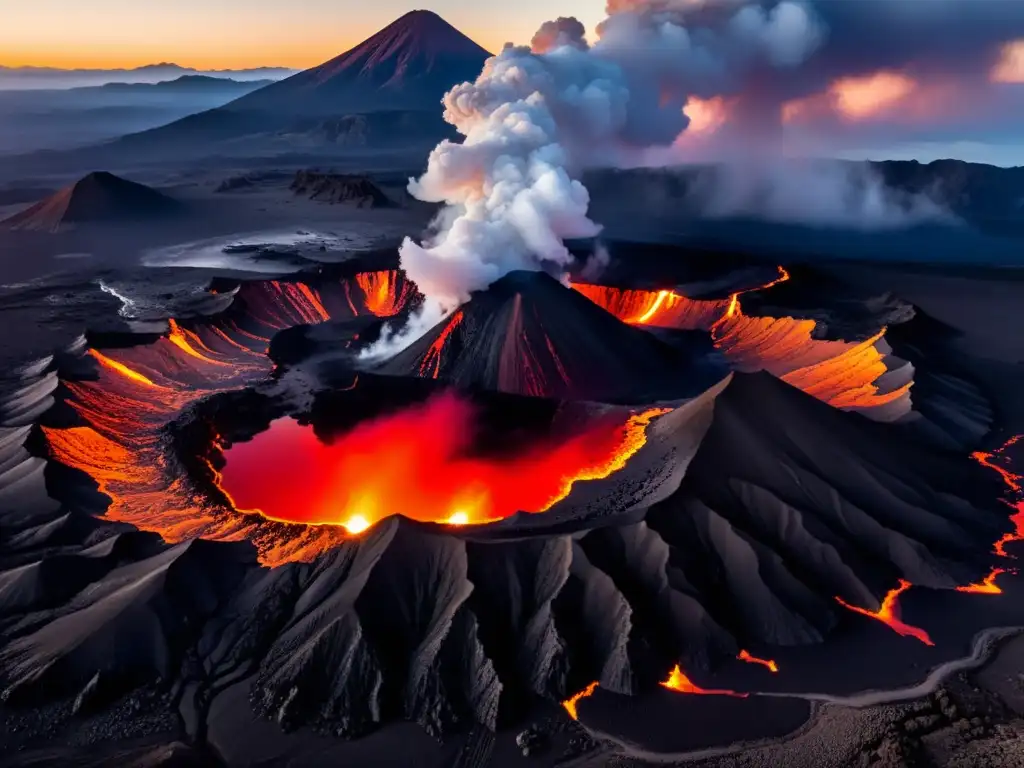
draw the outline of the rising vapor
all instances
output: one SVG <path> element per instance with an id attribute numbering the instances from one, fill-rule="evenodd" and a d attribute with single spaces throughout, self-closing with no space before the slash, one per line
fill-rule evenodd
<path id="1" fill-rule="evenodd" d="M 752 215 L 773 220 L 878 227 L 899 226 L 945 215 L 922 199 L 894 202 L 866 169 L 852 173 L 838 165 L 781 162 L 785 105 L 826 89 L 834 79 L 912 63 L 931 72 L 944 60 L 939 45 L 951 42 L 938 31 L 962 24 L 970 39 L 955 43 L 972 51 L 980 72 L 983 55 L 1013 30 L 989 28 L 976 7 L 959 0 L 895 0 L 891 3 L 831 3 L 808 0 L 610 0 L 592 45 L 580 21 L 563 17 L 543 24 L 528 48 L 509 45 L 488 61 L 476 82 L 459 84 L 446 95 L 444 117 L 465 139 L 460 143 L 444 141 L 432 151 L 424 176 L 410 182 L 409 191 L 421 200 L 447 205 L 422 244 L 407 238 L 401 247 L 402 267 L 426 295 L 449 309 L 514 269 L 562 271 L 573 261 L 563 240 L 596 236 L 602 228 L 588 215 L 590 197 L 580 178 L 584 168 L 679 164 L 695 160 L 724 162 L 727 167 L 703 190 L 706 216 Z M 690 142 L 688 104 L 716 104 L 724 113 L 714 134 Z M 870 59 L 876 34 L 879 61 Z M 932 40 L 922 40 L 921 30 L 931 30 Z M 900 35 L 911 39 L 901 50 Z"/>

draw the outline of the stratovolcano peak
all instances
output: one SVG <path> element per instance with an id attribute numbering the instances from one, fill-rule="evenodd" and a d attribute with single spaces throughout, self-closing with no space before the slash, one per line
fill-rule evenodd
<path id="1" fill-rule="evenodd" d="M 450 381 L 456 385 L 526 395 L 611 402 L 636 402 L 670 398 L 670 389 L 679 397 L 679 381 L 699 381 L 687 355 L 646 332 L 629 326 L 544 272 L 514 271 L 497 280 L 487 289 L 473 293 L 469 301 L 377 370 L 390 375 L 413 375 Z"/>
<path id="2" fill-rule="evenodd" d="M 444 93 L 455 83 L 476 79 L 490 53 L 431 11 L 417 10 L 409 12 L 346 52 L 322 64 L 238 99 L 230 106 L 234 109 L 259 109 L 272 101 L 278 103 L 283 99 L 302 102 L 289 105 L 305 113 L 337 111 L 339 103 L 352 112 L 370 109 L 435 109 Z"/>

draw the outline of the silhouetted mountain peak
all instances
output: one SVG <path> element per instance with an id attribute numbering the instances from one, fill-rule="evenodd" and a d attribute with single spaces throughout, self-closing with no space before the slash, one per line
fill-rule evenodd
<path id="1" fill-rule="evenodd" d="M 72 184 L 0 223 L 0 228 L 56 232 L 79 224 L 109 222 L 127 222 L 147 220 L 180 212 L 182 207 L 179 202 L 147 186 L 127 180 L 105 171 L 94 171 Z"/>

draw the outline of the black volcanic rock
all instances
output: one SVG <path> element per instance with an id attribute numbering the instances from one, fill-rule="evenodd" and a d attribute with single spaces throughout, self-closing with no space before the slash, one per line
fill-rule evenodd
<path id="1" fill-rule="evenodd" d="M 124 179 L 107 172 L 93 172 L 34 205 L 0 222 L 0 229 L 29 230 L 49 232 L 56 232 L 79 225 L 103 223 L 131 223 L 168 217 L 183 212 L 181 203 L 147 186 Z"/>
<path id="2" fill-rule="evenodd" d="M 1006 235 L 1024 236 L 1024 167 L 1006 168 L 949 159 L 924 164 L 914 161 L 890 161 L 871 163 L 889 187 L 911 193 L 925 195 L 985 231 Z"/>
<path id="3" fill-rule="evenodd" d="M 319 120 L 343 118 L 350 120 L 372 113 L 389 113 L 394 115 L 423 114 L 407 126 L 409 131 L 436 137 L 442 129 L 439 104 L 444 94 L 454 85 L 477 78 L 489 53 L 431 11 L 410 11 L 353 49 L 325 63 L 259 89 L 218 108 L 187 117 L 168 125 L 122 138 L 121 144 L 136 146 L 148 143 L 223 139 L 288 130 L 300 125 L 305 133 L 319 124 L 308 124 L 311 117 Z"/>
<path id="4" fill-rule="evenodd" d="M 611 402 L 641 402 L 692 395 L 706 388 L 715 376 L 710 366 L 701 367 L 693 357 L 665 343 L 645 331 L 629 326 L 543 272 L 513 272 L 479 293 L 425 335 L 377 369 L 378 373 L 403 376 L 416 375 L 442 379 L 455 384 L 526 395 Z"/>
<path id="5" fill-rule="evenodd" d="M 290 188 L 295 194 L 315 200 L 330 203 L 343 203 L 362 208 L 392 207 L 394 204 L 382 190 L 365 175 L 329 173 L 307 170 L 297 172 Z"/>

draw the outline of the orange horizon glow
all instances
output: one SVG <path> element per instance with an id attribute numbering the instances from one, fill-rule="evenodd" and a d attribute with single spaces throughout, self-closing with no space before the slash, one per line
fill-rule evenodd
<path id="1" fill-rule="evenodd" d="M 75 4 L 67 0 L 55 0 L 46 4 L 21 4 L 4 10 L 4 23 L 0 28 L 0 65 L 11 67 L 50 67 L 68 69 L 129 69 L 168 61 L 198 70 L 243 69 L 260 67 L 311 68 L 341 55 L 417 6 L 389 0 L 367 7 L 333 4 L 316 0 L 298 6 L 276 6 L 264 0 L 255 0 L 241 12 L 236 4 L 179 0 L 172 4 L 142 4 L 121 0 L 95 0 L 88 4 Z M 488 51 L 500 51 L 507 40 L 525 44 L 547 16 L 520 14 L 504 19 L 494 8 L 467 6 L 455 0 L 441 0 L 428 6 Z"/>

